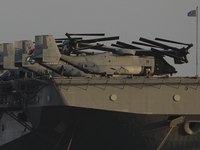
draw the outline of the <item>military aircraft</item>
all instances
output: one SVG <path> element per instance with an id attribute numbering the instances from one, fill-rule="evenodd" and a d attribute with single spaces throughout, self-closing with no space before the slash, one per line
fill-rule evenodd
<path id="1" fill-rule="evenodd" d="M 141 41 L 148 43 L 150 43 L 145 46 L 151 46 L 151 49 L 147 50 L 128 44 L 118 41 L 117 44 L 111 46 L 117 46 L 121 48 L 107 47 L 103 45 L 96 44 L 96 45 L 87 44 L 87 40 L 81 40 L 78 42 L 75 40 L 68 42 L 66 46 L 70 52 L 65 54 L 65 47 L 60 54 L 60 52 L 52 35 L 46 35 L 43 45 L 47 45 L 42 48 L 36 46 L 34 54 L 30 60 L 33 62 L 56 62 L 60 59 L 77 68 L 81 70 L 86 73 L 94 74 L 107 75 L 140 75 L 138 76 L 147 75 L 165 75 L 177 73 L 174 67 L 172 66 L 163 58 L 165 55 L 174 58 L 174 63 L 179 64 L 188 63 L 187 57 L 188 51 L 193 45 L 192 44 L 188 44 L 161 39 L 157 38 L 156 40 L 161 40 L 167 42 L 173 42 L 177 44 L 182 44 L 187 45 L 187 47 L 179 48 L 173 47 L 160 43 L 143 38 L 140 38 Z M 109 52 L 105 53 L 92 55 L 78 56 L 68 56 L 72 53 L 80 52 L 80 50 L 88 48 L 100 50 L 107 51 Z M 144 43 L 140 43 L 141 45 L 145 45 Z M 163 49 L 164 50 L 155 49 L 157 48 Z"/>
<path id="2" fill-rule="evenodd" d="M 4 43 L 0 45 L 0 69 L 3 73 L 0 78 L 0 80 L 9 80 L 18 79 L 27 76 L 31 76 L 32 73 L 27 71 L 27 70 L 21 68 L 20 70 L 18 66 L 15 66 L 15 56 L 16 58 L 15 52 L 15 48 L 13 44 L 14 43 Z M 16 50 L 17 53 L 20 51 Z"/>
<path id="3" fill-rule="evenodd" d="M 14 55 L 15 55 L 14 51 L 14 47 L 13 43 L 2 43 L 4 44 L 0 44 L 0 70 L 16 69 L 17 69 L 14 65 Z"/>
<path id="4" fill-rule="evenodd" d="M 49 69 L 58 74 L 61 74 L 61 71 L 63 76 L 84 76 L 85 74 L 85 73 L 63 62 L 51 63 L 37 63 L 31 64 L 30 62 L 26 61 L 27 56 L 33 51 L 34 51 L 35 47 L 33 44 L 34 43 L 30 40 L 25 40 L 27 41 L 17 41 L 15 42 L 16 48 L 15 46 L 16 51 L 15 58 L 15 66 L 20 67 L 35 73 L 40 76 L 44 76 L 46 70 Z M 55 76 L 56 75 L 51 72 L 50 71 L 51 76 Z M 38 42 L 37 40 L 36 43 Z M 56 76 L 58 76 L 57 74 Z"/>
<path id="5" fill-rule="evenodd" d="M 44 64 L 44 67 L 40 64 L 36 63 L 34 65 L 29 62 L 26 61 L 26 57 L 28 56 L 29 51 L 33 50 L 34 48 L 33 42 L 30 40 L 24 40 L 22 41 L 15 41 L 15 46 L 11 43 L 0 44 L 0 69 L 1 71 L 5 70 L 7 71 L 0 79 L 3 80 L 10 80 L 17 79 L 25 77 L 30 77 L 34 72 L 34 75 L 39 76 L 44 76 L 46 70 L 48 69 L 46 68 L 51 69 L 54 71 L 49 71 L 49 75 L 52 76 L 61 76 L 53 72 L 61 73 L 61 67 L 63 70 L 63 76 L 81 76 L 85 75 L 85 73 L 63 62 L 62 64 Z"/>
<path id="6" fill-rule="evenodd" d="M 45 71 L 49 69 L 56 73 L 61 74 L 64 76 L 86 76 L 87 74 L 82 71 L 77 69 L 72 66 L 60 61 L 55 63 L 35 63 L 34 65 L 29 62 L 26 61 L 27 56 L 32 52 L 34 51 L 35 47 L 32 41 L 30 40 L 25 40 L 21 41 L 15 41 L 15 46 L 11 43 L 1 44 L 0 47 L 0 69 L 13 69 L 9 71 L 3 76 L 9 79 L 11 75 L 15 75 L 16 77 L 20 74 L 21 77 L 22 75 L 21 71 L 22 72 L 27 72 L 26 70 L 33 72 L 37 75 L 42 76 L 43 76 Z M 40 42 L 44 42 L 42 37 L 41 39 L 39 35 L 36 39 L 40 39 L 42 41 L 36 40 L 36 45 L 40 47 L 41 46 L 42 46 Z M 102 36 L 105 34 L 84 34 L 85 36 Z M 25 70 L 22 69 L 18 70 L 12 70 L 14 69 L 18 69 L 20 68 L 24 68 Z M 57 39 L 57 44 L 58 42 L 64 39 Z M 83 39 L 81 38 L 75 38 L 78 39 Z M 83 35 L 83 34 L 79 34 L 79 35 Z M 66 39 L 65 37 L 65 41 L 66 43 Z"/>
<path id="7" fill-rule="evenodd" d="M 106 35 L 101 33 L 79 34 L 70 34 L 66 33 L 67 38 L 59 38 L 55 39 L 55 42 L 58 43 L 62 43 L 60 42 L 64 43 L 62 44 L 57 45 L 58 48 L 61 53 L 66 53 L 64 54 L 69 55 L 75 50 L 83 50 L 94 47 L 99 47 L 104 45 L 101 44 L 83 47 L 79 48 L 78 45 L 80 43 L 93 43 L 102 41 L 115 40 L 119 39 L 119 36 L 111 37 L 105 37 L 101 38 L 89 39 L 84 40 L 81 38 L 72 38 L 70 37 L 75 35 L 78 36 L 102 36 Z M 61 63 L 56 63 L 59 60 L 53 61 L 53 65 L 51 61 L 45 63 L 40 61 L 40 64 L 45 67 L 54 71 L 59 74 L 61 74 L 64 76 L 89 76 L 88 74 L 78 69 L 77 68 L 65 63 L 64 65 L 61 61 Z M 35 39 L 35 45 L 36 49 L 40 49 L 44 47 L 48 47 L 47 44 L 47 37 L 49 36 L 36 36 Z M 77 55 L 92 55 L 95 53 L 89 52 L 76 52 Z M 55 47 L 52 49 L 55 50 L 56 48 L 56 44 Z M 37 53 L 37 50 L 36 52 L 33 53 Z M 67 46 L 70 45 L 69 47 Z"/>
<path id="8" fill-rule="evenodd" d="M 73 34 L 66 34 L 71 38 L 60 38 L 55 41 L 54 46 L 53 44 L 51 49 L 47 49 L 51 51 L 51 54 L 47 54 L 47 53 L 45 49 L 50 46 L 48 43 L 48 36 L 43 35 L 35 37 L 35 49 L 30 50 L 29 54 L 33 53 L 36 57 L 35 56 L 33 61 L 29 56 L 28 58 L 26 54 L 26 59 L 29 61 L 22 61 L 25 63 L 29 64 L 30 68 L 32 63 L 33 65 L 37 64 L 39 64 L 34 61 L 39 62 L 40 65 L 53 71 L 64 76 L 88 76 L 88 74 L 78 69 L 77 68 L 63 62 L 59 63 L 57 63 L 61 61 L 59 60 L 60 56 L 60 52 L 59 51 L 68 55 L 74 50 L 76 49 L 77 50 L 78 43 L 83 43 L 81 42 L 89 43 L 93 43 L 99 41 L 103 41 L 114 40 L 119 39 L 119 36 L 112 37 L 108 37 L 92 39 L 82 40 L 82 38 L 72 38 L 69 36 Z M 98 47 L 103 46 L 102 44 L 98 44 L 96 45 L 88 46 L 80 48 L 78 48 L 78 50 L 82 50 L 94 47 Z M 105 34 L 74 34 L 72 35 L 87 36 L 102 36 Z M 87 52 L 76 52 L 76 54 L 86 55 L 92 55 L 95 53 Z M 41 62 L 41 55 L 45 55 L 47 56 L 49 55 L 51 57 L 45 57 Z M 64 40 L 63 44 L 59 44 L 58 47 L 55 43 L 57 43 L 58 43 L 63 40 Z M 69 46 L 65 43 L 69 43 L 73 45 L 69 47 L 67 47 Z M 39 52 L 43 51 L 43 53 L 39 55 L 38 50 Z M 58 50 L 59 46 L 60 47 L 62 48 Z M 34 50 L 37 49 L 37 51 Z M 44 61 L 47 60 L 49 61 Z"/>

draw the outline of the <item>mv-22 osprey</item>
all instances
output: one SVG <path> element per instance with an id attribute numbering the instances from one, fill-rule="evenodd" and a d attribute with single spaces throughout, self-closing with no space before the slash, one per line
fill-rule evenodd
<path id="1" fill-rule="evenodd" d="M 2 77 L 5 79 L 16 79 L 21 76 L 21 77 L 25 76 L 23 74 L 28 71 L 34 72 L 36 75 L 43 76 L 46 70 L 49 69 L 56 73 L 61 74 L 62 69 L 63 71 L 62 75 L 65 76 L 86 76 L 87 74 L 63 62 L 47 63 L 35 63 L 34 65 L 29 62 L 26 61 L 27 56 L 31 54 L 31 53 L 35 48 L 34 43 L 30 40 L 22 40 L 20 41 L 15 41 L 15 45 L 12 43 L 1 44 L 0 47 L 0 60 L 1 64 L 0 65 L 0 69 L 4 69 L 10 70 Z M 80 37 L 80 35 L 87 36 L 104 36 L 104 34 L 78 34 Z M 66 42 L 67 38 L 60 38 L 61 39 L 56 39 L 56 43 L 60 43 L 64 39 Z M 99 38 L 97 39 L 95 39 L 95 40 L 102 41 L 108 40 L 108 38 Z M 36 44 L 36 48 L 39 44 L 40 47 L 42 41 L 39 42 L 37 39 Z M 109 38 L 111 40 L 117 39 L 119 38 L 114 37 L 116 38 Z M 94 39 L 93 39 L 89 41 L 94 43 Z M 77 39 L 83 39 L 81 38 L 74 38 Z"/>
<path id="2" fill-rule="evenodd" d="M 35 48 L 31 50 L 30 49 L 29 55 L 33 53 L 37 55 L 37 51 L 40 50 L 44 50 L 43 54 L 46 55 L 48 60 L 46 61 L 36 61 L 40 63 L 35 63 L 35 61 L 31 61 L 31 60 L 28 56 L 27 59 L 31 62 L 23 61 L 23 63 L 28 63 L 30 68 L 31 67 L 30 63 L 36 65 L 34 64 L 38 64 L 55 72 L 62 75 L 63 76 L 68 76 L 66 77 L 73 76 L 87 76 L 89 75 L 80 70 L 71 66 L 71 65 L 64 63 L 60 63 L 60 61 L 61 60 L 57 59 L 57 55 L 60 55 L 60 53 L 57 49 L 57 48 L 64 49 L 62 48 L 66 46 L 62 44 L 51 46 L 53 45 L 49 46 L 46 40 L 47 36 L 36 36 L 35 39 Z M 64 42 L 65 45 L 68 41 L 75 40 L 73 41 L 78 40 L 82 42 L 90 43 L 94 43 L 98 41 L 98 42 L 102 41 L 115 40 L 119 39 L 119 36 L 109 37 L 98 38 L 92 39 L 82 40 L 82 38 L 71 38 L 70 36 L 70 39 L 66 38 L 61 38 L 55 39 L 57 44 L 58 43 L 65 41 Z M 103 36 L 106 34 L 98 33 L 90 34 L 74 34 L 72 35 L 83 36 Z M 95 47 L 99 47 L 99 45 L 97 45 L 92 46 L 88 46 L 83 48 L 79 48 L 79 50 L 87 49 L 90 48 Z M 87 52 L 81 52 L 78 54 L 82 55 L 86 55 L 85 54 L 89 55 L 93 55 L 95 53 Z M 49 54 L 55 58 L 47 57 L 49 56 L 48 51 L 47 54 L 45 49 L 50 50 L 51 48 L 51 54 Z M 40 56 L 38 56 L 34 58 L 36 59 L 40 59 Z M 76 53 L 77 55 L 78 53 L 78 52 Z M 34 50 L 37 49 L 36 51 Z"/>
<path id="3" fill-rule="evenodd" d="M 174 63 L 179 64 L 188 63 L 187 57 L 188 51 L 193 45 L 189 44 L 172 41 L 159 38 L 156 38 L 156 40 L 178 44 L 188 45 L 186 46 L 188 47 L 178 48 L 170 46 L 143 38 L 140 38 L 141 41 L 148 43 L 148 44 L 136 42 L 133 43 L 152 47 L 148 50 L 118 41 L 117 44 L 113 44 L 111 45 L 119 48 L 107 47 L 101 44 L 92 45 L 87 43 L 87 40 L 80 40 L 72 39 L 69 34 L 65 34 L 68 36 L 68 40 L 63 43 L 62 48 L 61 54 L 52 35 L 36 36 L 36 42 L 39 40 L 44 42 L 39 45 L 36 44 L 36 48 L 32 56 L 27 59 L 33 63 L 36 62 L 56 62 L 60 59 L 77 68 L 86 73 L 104 75 L 127 75 L 142 76 L 147 74 L 146 70 L 149 69 L 151 75 L 165 75 L 177 73 L 174 67 L 167 63 L 165 59 L 163 58 L 165 55 L 174 58 Z M 84 49 L 95 49 L 99 50 L 108 51 L 107 53 L 96 54 L 92 55 L 76 56 L 70 56 L 70 54 L 76 53 L 80 53 Z M 41 49 L 41 45 L 43 45 Z"/>

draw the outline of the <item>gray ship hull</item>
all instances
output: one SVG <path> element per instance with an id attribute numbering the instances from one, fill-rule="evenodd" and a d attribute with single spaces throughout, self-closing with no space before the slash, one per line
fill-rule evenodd
<path id="1" fill-rule="evenodd" d="M 70 150 L 85 149 L 94 149 L 98 150 L 107 149 L 115 149 L 119 150 L 124 149 L 132 149 L 143 150 L 145 149 L 154 150 L 158 148 L 160 144 L 166 136 L 170 129 L 169 124 L 169 115 L 151 115 L 126 113 L 80 108 L 69 107 L 65 106 L 33 108 L 29 111 L 31 111 L 37 114 L 38 110 L 42 112 L 41 120 L 37 128 L 33 131 L 11 142 L 1 146 L 1 150 L 13 149 L 17 150 L 26 149 L 34 150 L 51 149 L 56 149 L 58 150 L 70 148 Z M 162 149 L 181 150 L 197 150 L 200 146 L 199 140 L 200 138 L 200 134 L 193 135 L 189 135 L 185 133 L 183 125 L 181 125 L 173 129 L 163 146 Z M 199 116 L 186 116 L 194 118 L 199 120 Z M 67 126 L 63 126 L 57 129 L 63 122 Z"/>
<path id="2" fill-rule="evenodd" d="M 85 79 L 81 78 L 71 79 L 61 79 L 53 79 L 53 84 L 47 84 L 43 81 L 46 85 L 40 85 L 35 95 L 29 99 L 25 112 L 29 120 L 33 126 L 33 131 L 10 142 L 1 146 L 1 150 L 8 149 L 59 149 L 68 149 L 72 150 L 83 149 L 120 149 L 133 149 L 142 150 L 146 149 L 153 150 L 157 149 L 186 150 L 197 150 L 200 146 L 200 133 L 199 122 L 200 118 L 199 111 L 199 79 L 191 78 L 148 78 L 126 79 L 122 78 L 114 79 L 105 78 L 100 80 L 98 79 Z M 188 134 L 185 127 L 188 123 L 192 133 Z"/>

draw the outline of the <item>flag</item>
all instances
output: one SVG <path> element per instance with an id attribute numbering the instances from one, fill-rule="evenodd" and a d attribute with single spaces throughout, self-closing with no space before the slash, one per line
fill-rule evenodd
<path id="1" fill-rule="evenodd" d="M 190 17 L 195 17 L 196 15 L 196 10 L 193 10 L 189 12 L 188 15 Z"/>

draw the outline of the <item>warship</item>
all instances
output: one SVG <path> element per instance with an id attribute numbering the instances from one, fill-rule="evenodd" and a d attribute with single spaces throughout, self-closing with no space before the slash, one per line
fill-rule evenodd
<path id="1" fill-rule="evenodd" d="M 121 47 L 121 50 L 106 47 L 102 44 L 90 45 L 87 40 L 75 40 L 67 33 L 68 39 L 63 44 L 60 52 L 53 37 L 49 35 L 43 36 L 36 36 L 35 45 L 35 49 L 33 55 L 27 58 L 27 62 L 33 65 L 44 63 L 53 63 L 58 62 L 60 58 L 88 75 L 78 77 L 70 76 L 63 76 L 63 71 L 61 66 L 61 76 L 57 77 L 49 76 L 25 76 L 22 78 L 11 80 L 1 81 L 0 92 L 0 146 L 1 150 L 6 150 L 10 149 L 17 150 L 21 149 L 40 150 L 46 149 L 59 150 L 91 150 L 114 149 L 119 150 L 123 149 L 150 150 L 197 150 L 200 146 L 200 115 L 199 105 L 200 87 L 199 89 L 200 77 L 169 77 L 168 74 L 176 73 L 175 68 L 167 63 L 163 58 L 164 55 L 174 58 L 175 63 L 182 64 L 188 62 L 187 57 L 188 51 L 192 44 L 187 44 L 188 47 L 179 49 L 148 40 L 149 44 L 153 47 L 151 50 L 144 50 L 119 42 L 115 46 Z M 89 54 L 78 56 L 69 56 L 77 50 L 88 48 L 108 50 L 112 51 L 112 55 L 104 54 Z M 121 61 L 133 60 L 140 62 L 133 61 L 133 68 L 128 64 L 119 65 Z M 3 65 L 7 64 L 6 59 L 1 59 L 4 60 Z M 11 68 L 3 66 L 4 70 Z M 156 50 L 159 48 L 163 48 L 163 50 Z M 71 45 L 66 47 L 66 43 Z M 68 49 L 67 54 L 64 54 Z"/>

